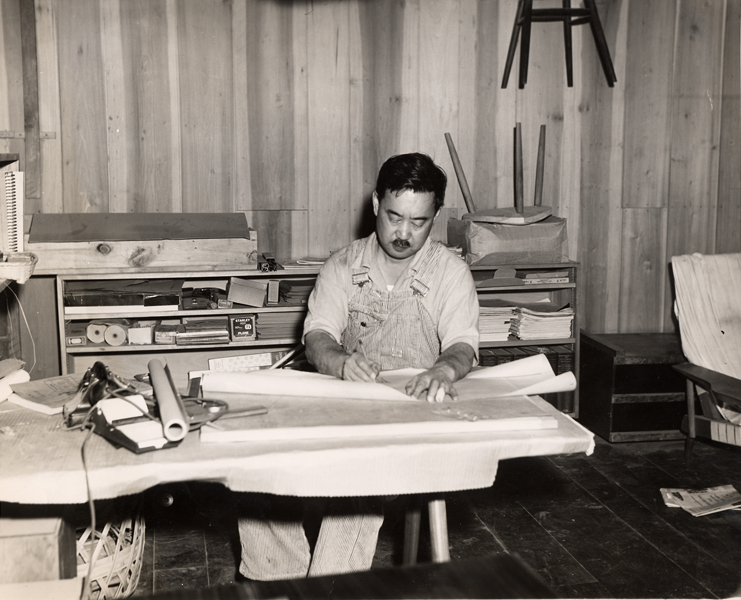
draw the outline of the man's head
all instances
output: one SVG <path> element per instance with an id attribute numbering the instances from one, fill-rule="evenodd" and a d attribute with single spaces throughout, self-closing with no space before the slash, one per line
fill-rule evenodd
<path id="1" fill-rule="evenodd" d="M 376 217 L 376 233 L 381 246 L 389 257 L 401 260 L 411 257 L 419 251 L 428 237 L 438 213 L 444 202 L 447 178 L 443 170 L 433 162 L 428 155 L 417 153 L 393 156 L 386 161 L 379 172 L 376 188 L 373 195 L 373 206 Z"/>

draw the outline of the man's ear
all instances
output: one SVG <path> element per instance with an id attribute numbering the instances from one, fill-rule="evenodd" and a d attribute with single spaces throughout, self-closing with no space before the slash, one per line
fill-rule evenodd
<path id="1" fill-rule="evenodd" d="M 377 216 L 379 211 L 380 201 L 378 197 L 376 192 L 374 191 L 372 195 L 372 200 L 374 215 Z"/>

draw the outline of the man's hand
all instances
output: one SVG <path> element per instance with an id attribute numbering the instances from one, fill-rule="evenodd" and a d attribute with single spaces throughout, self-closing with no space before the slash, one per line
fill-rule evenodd
<path id="1" fill-rule="evenodd" d="M 475 354 L 473 349 L 469 344 L 461 342 L 455 344 L 444 351 L 440 356 L 432 368 L 417 375 L 408 382 L 405 389 L 407 394 L 422 399 L 423 397 L 429 402 L 442 402 L 447 394 L 454 400 L 458 400 L 458 393 L 452 384 L 463 377 L 470 371 Z"/>
<path id="2" fill-rule="evenodd" d="M 350 381 L 357 381 L 374 382 L 380 370 L 380 366 L 376 363 L 368 359 L 360 352 L 356 351 L 347 357 L 344 363 L 342 371 L 342 379 Z"/>
<path id="3" fill-rule="evenodd" d="M 450 396 L 453 401 L 458 400 L 458 394 L 453 385 L 454 378 L 450 375 L 450 370 L 442 366 L 436 366 L 415 376 L 406 385 L 405 390 L 408 395 L 421 399 L 425 398 L 429 402 L 442 402 L 446 394 Z"/>

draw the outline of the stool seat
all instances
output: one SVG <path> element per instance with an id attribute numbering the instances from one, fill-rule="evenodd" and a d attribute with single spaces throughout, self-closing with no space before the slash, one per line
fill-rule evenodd
<path id="1" fill-rule="evenodd" d="M 573 56 L 571 27 L 579 25 L 589 24 L 596 46 L 599 58 L 609 86 L 613 87 L 617 80 L 604 33 L 594 0 L 584 0 L 584 8 L 571 8 L 571 0 L 562 0 L 562 8 L 533 8 L 533 0 L 519 0 L 512 35 L 510 41 L 502 83 L 503 90 L 507 86 L 519 38 L 522 32 L 519 69 L 519 88 L 523 89 L 527 80 L 528 64 L 532 22 L 563 22 L 568 87 L 573 87 Z"/>

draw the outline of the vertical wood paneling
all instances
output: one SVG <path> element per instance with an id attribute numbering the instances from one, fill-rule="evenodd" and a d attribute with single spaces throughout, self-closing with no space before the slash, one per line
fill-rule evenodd
<path id="1" fill-rule="evenodd" d="M 623 216 L 621 280 L 623 287 L 621 291 L 619 312 L 620 316 L 619 331 L 624 332 L 636 333 L 663 331 L 662 312 L 666 266 L 664 259 L 664 243 L 666 232 L 666 211 L 661 208 L 623 209 Z"/>
<path id="2" fill-rule="evenodd" d="M 164 212 L 169 211 L 174 193 L 172 182 L 173 162 L 179 161 L 179 153 L 173 153 L 172 132 L 170 65 L 168 58 L 168 15 L 166 0 L 128 0 L 121 3 L 121 46 L 123 54 L 123 81 L 125 88 L 125 106 L 127 127 L 126 140 L 126 165 L 125 210 L 132 212 Z"/>
<path id="3" fill-rule="evenodd" d="M 728 0 L 723 66 L 723 96 L 720 140 L 719 179 L 717 204 L 716 241 L 714 252 L 719 253 L 741 252 L 741 93 L 739 81 L 741 73 L 740 57 L 741 47 L 740 40 L 741 0 Z"/>
<path id="4" fill-rule="evenodd" d="M 499 135 L 496 117 L 498 109 L 503 105 L 500 91 L 502 62 L 498 53 L 501 38 L 508 38 L 511 23 L 502 23 L 499 18 L 502 3 L 485 0 L 477 0 L 475 49 L 476 79 L 473 91 L 475 107 L 474 112 L 475 130 L 473 136 L 474 145 L 473 168 L 476 176 L 468 182 L 478 210 L 488 209 L 497 207 L 498 171 L 497 166 L 501 158 L 498 153 L 497 139 Z"/>
<path id="5" fill-rule="evenodd" d="M 105 119 L 104 69 L 100 44 L 100 3 L 96 0 L 81 0 L 73 3 L 57 2 L 54 13 L 57 18 L 57 36 L 59 40 L 60 82 L 62 153 L 63 157 L 64 212 L 108 212 L 109 202 L 107 141 Z"/>
<path id="6" fill-rule="evenodd" d="M 459 82 L 459 41 L 460 37 L 459 16 L 459 1 L 451 2 L 443 0 L 426 0 L 420 14 L 419 63 L 420 72 L 425 74 L 420 80 L 419 115 L 419 145 L 417 150 L 428 154 L 451 175 L 446 195 L 446 204 L 450 207 L 457 207 L 461 192 L 453 176 L 454 171 L 444 136 L 444 132 L 451 132 L 464 165 L 472 167 L 472 161 L 465 161 L 466 157 L 472 157 L 471 145 L 473 140 L 469 139 L 462 140 L 458 131 Z"/>
<path id="7" fill-rule="evenodd" d="M 232 191 L 233 113 L 231 78 L 231 5 L 218 0 L 198 1 L 178 4 L 178 22 L 181 100 L 183 212 L 230 212 L 234 209 Z"/>
<path id="8" fill-rule="evenodd" d="M 23 95 L 23 79 L 21 49 L 20 22 L 19 4 L 17 0 L 0 0 L 0 67 L 2 71 L 0 78 L 0 131 L 4 132 L 0 140 L 0 152 L 19 153 L 21 161 L 21 168 L 25 167 L 25 156 L 23 140 L 15 135 L 23 134 L 24 130 Z"/>
<path id="9" fill-rule="evenodd" d="M 527 87 L 517 90 L 517 61 L 507 90 L 499 88 L 516 5 L 515 0 L 388 0 L 333 2 L 262 0 L 35 0 L 39 75 L 39 121 L 42 134 L 42 188 L 40 211 L 245 211 L 260 240 L 260 247 L 284 259 L 329 252 L 372 227 L 369 199 L 380 163 L 394 153 L 422 150 L 431 153 L 449 172 L 449 196 L 433 235 L 444 239 L 446 219 L 465 211 L 443 135 L 452 133 L 479 208 L 513 205 L 512 130 L 516 121 L 523 122 L 526 200 L 531 203 L 539 124 L 548 125 L 544 202 L 568 220 L 569 256 L 582 262 L 584 326 L 593 331 L 639 331 L 671 327 L 668 258 L 675 253 L 741 251 L 741 110 L 739 106 L 739 0 L 598 0 L 598 6 L 619 80 L 613 89 L 606 84 L 588 26 L 574 29 L 575 88 L 567 89 L 561 27 L 553 22 L 534 26 Z M 0 0 L 0 131 L 24 131 L 18 0 Z M 25 153 L 23 138 L 1 137 L 0 152 Z"/>
<path id="10" fill-rule="evenodd" d="M 292 27 L 291 6 L 280 3 L 259 3 L 252 2 L 248 5 L 247 24 L 247 107 L 235 106 L 236 112 L 246 111 L 249 117 L 249 147 L 251 183 L 251 205 L 252 210 L 263 209 L 306 208 L 307 197 L 297 197 L 293 187 L 294 157 L 292 152 L 294 136 L 293 99 L 293 66 L 290 55 Z"/>
<path id="11" fill-rule="evenodd" d="M 349 243 L 350 219 L 350 204 L 358 200 L 359 192 L 350 189 L 349 161 L 350 153 L 349 126 L 349 33 L 348 29 L 349 9 L 347 2 L 339 5 L 327 4 L 314 4 L 306 17 L 308 26 L 308 58 L 309 84 L 308 88 L 309 108 L 308 122 L 309 166 L 309 233 L 310 253 L 315 254 L 337 249 Z"/>
<path id="12" fill-rule="evenodd" d="M 717 169 L 721 100 L 721 74 L 725 3 L 711 0 L 701 2 L 684 0 L 679 5 L 677 36 L 675 47 L 675 72 L 673 88 L 671 145 L 670 154 L 671 164 L 668 200 L 669 212 L 668 248 L 669 256 L 691 252 L 710 252 L 714 251 L 715 217 L 715 193 L 717 186 Z"/>
<path id="13" fill-rule="evenodd" d="M 179 56 L 178 21 L 177 0 L 166 0 L 167 28 L 167 55 L 170 108 L 169 124 L 171 129 L 169 133 L 171 162 L 170 172 L 171 188 L 171 198 L 167 208 L 173 212 L 183 212 L 182 175 L 182 147 L 180 102 L 181 98 L 180 85 Z"/>
<path id="14" fill-rule="evenodd" d="M 58 66 L 58 42 L 56 34 L 54 8 L 54 0 L 37 0 L 36 5 L 37 50 L 39 78 L 39 118 L 41 131 L 54 136 L 41 141 L 41 212 L 52 213 L 63 213 L 63 198 L 60 105 Z"/>
<path id="15" fill-rule="evenodd" d="M 581 275 L 583 316 L 582 325 L 589 331 L 613 332 L 618 330 L 620 282 L 620 260 L 622 221 L 621 202 L 622 156 L 619 150 L 622 142 L 622 120 L 624 104 L 617 88 L 608 88 L 596 52 L 584 39 L 581 56 L 583 89 L 584 96 L 581 106 L 583 120 L 582 131 L 582 196 L 579 257 L 583 266 Z M 625 72 L 623 56 L 625 40 L 618 37 L 619 24 L 626 19 L 627 0 L 612 0 L 597 4 L 619 81 L 623 79 Z"/>
<path id="16" fill-rule="evenodd" d="M 676 3 L 662 0 L 631 1 L 629 12 L 625 96 L 626 100 L 625 115 L 625 161 L 623 175 L 624 194 L 623 205 L 627 207 L 666 207 L 668 182 L 669 100 L 671 90 L 672 71 L 668 66 L 667 57 L 673 53 Z"/>
<path id="17" fill-rule="evenodd" d="M 419 151 L 420 147 L 419 127 L 420 113 L 420 45 L 421 41 L 420 22 L 421 14 L 420 0 L 408 0 L 404 5 L 403 22 L 402 73 L 402 89 L 401 98 L 402 106 L 397 146 L 391 154 L 395 154 Z"/>
<path id="18" fill-rule="evenodd" d="M 131 140 L 131 133 L 136 131 L 137 127 L 129 121 L 129 115 L 127 109 L 127 87 L 124 74 L 123 41 L 119 0 L 108 0 L 100 4 L 100 29 L 102 60 L 104 66 L 105 112 L 105 122 L 107 130 L 108 166 L 109 212 L 126 212 L 128 200 L 128 148 L 135 149 L 140 147 L 136 139 Z M 130 115 L 136 120 L 137 113 Z"/>

